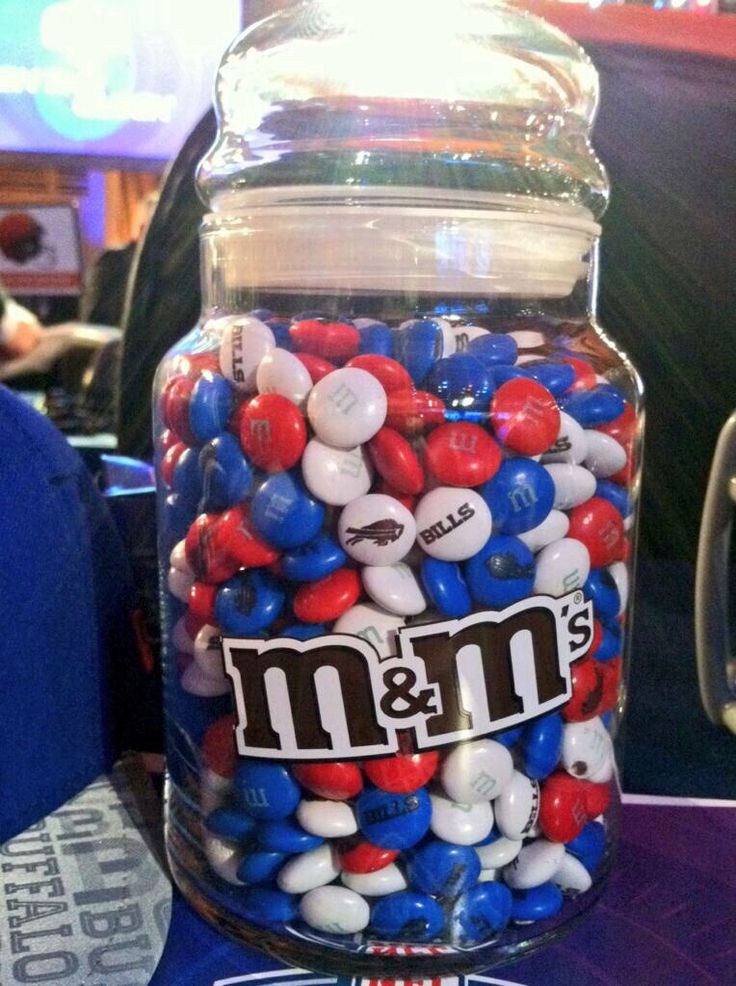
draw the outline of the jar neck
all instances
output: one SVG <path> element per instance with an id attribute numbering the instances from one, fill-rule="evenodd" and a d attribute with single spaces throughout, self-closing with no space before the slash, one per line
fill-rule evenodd
<path id="1" fill-rule="evenodd" d="M 313 307 L 342 314 L 369 315 L 412 312 L 446 311 L 465 316 L 481 310 L 510 317 L 533 313 L 568 319 L 589 318 L 594 312 L 599 228 L 587 211 L 559 203 L 434 189 L 392 188 L 296 187 L 258 190 L 219 198 L 218 211 L 205 217 L 201 238 L 202 293 L 205 310 L 225 312 L 273 306 L 272 298 L 284 298 L 284 310 L 302 310 Z"/>

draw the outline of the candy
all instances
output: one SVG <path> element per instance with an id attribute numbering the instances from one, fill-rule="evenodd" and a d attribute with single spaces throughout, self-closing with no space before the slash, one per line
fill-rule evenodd
<path id="1" fill-rule="evenodd" d="M 330 677 L 348 697 L 349 672 L 341 657 L 312 671 L 322 637 L 338 634 L 348 656 L 356 638 L 383 693 L 376 696 L 376 752 L 397 749 L 393 754 L 310 763 L 236 756 L 233 716 L 214 720 L 203 735 L 200 786 L 205 855 L 214 873 L 238 890 L 238 906 L 247 919 L 278 931 L 294 919 L 326 935 L 414 942 L 453 942 L 469 949 L 501 934 L 510 920 L 522 924 L 557 915 L 565 898 L 589 890 L 607 841 L 605 824 L 615 767 L 609 723 L 620 689 L 632 503 L 629 492 L 636 414 L 589 362 L 554 350 L 540 320 L 530 319 L 528 330 L 500 332 L 438 316 L 410 319 L 395 329 L 372 318 L 348 319 L 307 311 L 291 320 L 257 309 L 251 315 L 206 323 L 219 351 L 176 358 L 160 399 L 162 479 L 169 491 L 165 505 L 169 591 L 175 599 L 170 644 L 178 655 L 177 683 L 195 703 L 221 710 L 234 682 L 224 671 L 220 637 L 268 637 L 274 650 L 252 651 L 255 661 L 279 655 L 262 677 L 274 737 L 288 738 L 287 705 L 301 730 L 312 713 L 326 744 L 310 750 L 328 758 L 352 728 L 352 705 L 326 702 Z M 458 694 L 452 695 L 421 648 L 472 629 L 484 610 L 499 611 L 537 595 L 556 598 L 572 594 L 593 604 L 594 630 L 569 664 L 573 695 L 559 708 L 485 738 L 470 728 L 490 698 L 478 676 L 487 668 L 474 645 L 456 651 Z M 416 749 L 432 737 L 421 710 L 450 717 L 453 700 L 459 720 L 437 732 L 438 749 Z M 510 652 L 515 680 L 528 643 L 520 634 Z M 305 678 L 279 665 L 291 642 Z M 237 742 L 248 745 L 251 722 L 238 724 Z M 439 625 L 429 637 L 414 634 L 423 623 Z M 532 682 L 517 706 L 522 709 L 533 693 Z"/>
<path id="2" fill-rule="evenodd" d="M 334 371 L 323 378 L 314 386 L 309 396 L 307 407 L 308 418 L 318 438 L 327 444 L 340 448 L 352 448 L 372 438 L 382 427 L 386 418 L 387 408 L 386 392 L 377 379 L 364 370 L 356 368 L 342 368 Z"/>

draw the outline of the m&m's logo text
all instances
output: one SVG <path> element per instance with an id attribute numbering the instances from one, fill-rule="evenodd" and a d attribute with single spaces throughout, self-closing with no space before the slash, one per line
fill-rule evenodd
<path id="1" fill-rule="evenodd" d="M 483 736 L 515 726 L 561 707 L 572 695 L 570 664 L 587 653 L 593 638 L 593 609 L 579 590 L 560 597 L 532 596 L 500 611 L 482 611 L 460 619 L 402 627 L 397 632 L 397 656 L 381 657 L 364 632 L 361 636 L 337 633 L 302 641 L 290 638 L 258 639 L 226 637 L 222 641 L 225 669 L 231 680 L 237 715 L 236 740 L 240 755 L 290 760 L 334 760 L 394 754 L 399 748 L 399 736 L 413 730 L 415 749 L 422 750 Z"/>

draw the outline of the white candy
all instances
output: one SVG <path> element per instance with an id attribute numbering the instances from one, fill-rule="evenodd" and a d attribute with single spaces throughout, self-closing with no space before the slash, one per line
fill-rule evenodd
<path id="1" fill-rule="evenodd" d="M 563 892 L 571 895 L 587 891 L 592 885 L 592 879 L 589 873 L 581 861 L 571 854 L 566 852 L 558 869 L 552 878 L 552 882 L 556 884 Z"/>
<path id="2" fill-rule="evenodd" d="M 482 869 L 477 879 L 478 883 L 491 882 L 497 882 L 500 877 L 499 869 L 491 868 L 493 869 Z"/>
<path id="3" fill-rule="evenodd" d="M 596 479 L 590 471 L 581 466 L 568 463 L 551 463 L 545 467 L 553 480 L 555 488 L 554 508 L 561 510 L 568 510 L 586 501 L 594 495 L 596 486 Z"/>
<path id="4" fill-rule="evenodd" d="M 171 641 L 176 651 L 187 654 L 194 654 L 194 643 L 186 629 L 185 617 L 181 617 L 175 624 L 172 630 Z"/>
<path id="5" fill-rule="evenodd" d="M 224 672 L 223 658 L 219 640 L 222 631 L 217 627 L 207 624 L 200 629 L 194 641 L 194 659 L 201 669 L 206 675 L 223 677 Z"/>
<path id="6" fill-rule="evenodd" d="M 237 845 L 212 834 L 208 833 L 204 838 L 203 849 L 208 862 L 213 871 L 222 879 L 231 884 L 240 886 L 244 885 L 237 877 L 237 870 L 243 859 L 244 853 Z"/>
<path id="7" fill-rule="evenodd" d="M 493 804 L 496 824 L 502 835 L 510 839 L 519 840 L 529 835 L 536 824 L 539 814 L 540 789 L 538 781 L 532 781 L 523 773 L 516 770 L 510 782 Z"/>
<path id="8" fill-rule="evenodd" d="M 379 606 L 388 611 L 403 616 L 418 615 L 426 609 L 426 600 L 419 582 L 412 568 L 402 561 L 392 566 L 365 566 L 361 574 L 364 588 L 373 601 Z"/>
<path id="9" fill-rule="evenodd" d="M 561 761 L 568 773 L 578 778 L 592 780 L 594 775 L 609 775 L 605 779 L 610 781 L 613 771 L 612 739 L 600 718 L 597 717 L 588 721 L 567 723 L 564 728 Z"/>
<path id="10" fill-rule="evenodd" d="M 440 839 L 458 845 L 472 845 L 484 839 L 492 830 L 494 819 L 493 810 L 489 801 L 472 804 L 456 802 L 440 793 L 431 793 L 430 797 L 432 808 L 431 830 Z"/>
<path id="11" fill-rule="evenodd" d="M 564 845 L 541 838 L 523 847 L 517 857 L 503 870 L 503 879 L 508 886 L 515 889 L 531 889 L 551 880 L 558 870 L 563 860 L 565 853 Z"/>
<path id="12" fill-rule="evenodd" d="M 253 393 L 256 389 L 256 375 L 258 367 L 265 356 L 275 348 L 275 338 L 270 328 L 257 318 L 252 316 L 228 316 L 205 324 L 204 331 L 221 331 L 219 361 L 222 374 L 242 393 Z"/>
<path id="13" fill-rule="evenodd" d="M 449 798 L 456 802 L 471 804 L 492 800 L 499 796 L 511 781 L 514 771 L 512 755 L 502 744 L 490 739 L 481 740 L 460 744 L 451 752 L 442 765 L 441 774 L 442 785 Z"/>
<path id="14" fill-rule="evenodd" d="M 202 697 L 214 697 L 226 694 L 230 691 L 230 681 L 223 673 L 217 674 L 207 674 L 196 661 L 192 661 L 183 672 L 180 680 L 182 689 L 188 693 Z"/>
<path id="15" fill-rule="evenodd" d="M 176 543 L 170 554 L 169 563 L 171 567 L 180 571 L 193 575 L 194 573 L 186 555 L 185 540 L 183 539 Z"/>
<path id="16" fill-rule="evenodd" d="M 588 549 L 581 541 L 571 538 L 564 538 L 544 547 L 536 557 L 536 568 L 534 590 L 537 593 L 558 597 L 583 586 L 590 573 L 590 557 Z"/>
<path id="17" fill-rule="evenodd" d="M 341 545 L 348 555 L 365 565 L 392 565 L 402 560 L 410 550 L 416 537 L 416 526 L 415 519 L 406 507 L 393 497 L 383 494 L 368 494 L 355 499 L 345 506 L 338 521 L 338 535 Z"/>
<path id="18" fill-rule="evenodd" d="M 459 561 L 469 558 L 480 550 L 489 538 L 492 528 L 491 512 L 482 497 L 471 489 L 443 486 L 435 489 L 423 496 L 417 505 L 415 511 L 417 542 L 424 551 L 432 557 L 447 561 Z"/>
<path id="19" fill-rule="evenodd" d="M 373 897 L 383 896 L 406 889 L 407 883 L 403 874 L 394 862 L 379 870 L 367 873 L 353 873 L 345 871 L 341 872 L 341 880 L 345 886 L 364 896 Z"/>
<path id="20" fill-rule="evenodd" d="M 296 817 L 301 827 L 311 834 L 328 838 L 338 838 L 352 835 L 357 832 L 358 828 L 354 812 L 350 805 L 345 802 L 326 800 L 303 799 L 299 804 L 296 811 Z"/>
<path id="21" fill-rule="evenodd" d="M 293 353 L 281 348 L 273 348 L 259 363 L 256 374 L 257 391 L 262 394 L 278 394 L 287 398 L 302 409 L 305 404 L 312 387 L 312 379 L 306 367 Z"/>
<path id="22" fill-rule="evenodd" d="M 302 457 L 301 466 L 305 484 L 311 493 L 321 501 L 331 505 L 342 506 L 367 493 L 371 486 L 373 475 L 373 468 L 363 446 L 347 449 L 330 446 L 313 437 L 307 444 Z"/>
<path id="23" fill-rule="evenodd" d="M 626 465 L 627 458 L 626 451 L 618 441 L 605 433 L 588 429 L 585 433 L 588 447 L 584 462 L 585 466 L 598 478 L 606 478 L 613 475 Z"/>
<path id="24" fill-rule="evenodd" d="M 277 877 L 277 885 L 283 891 L 289 893 L 303 894 L 315 888 L 331 883 L 340 873 L 340 867 L 337 854 L 331 844 L 325 843 L 317 848 L 291 857 L 280 870 Z"/>
<path id="25" fill-rule="evenodd" d="M 300 902 L 299 907 L 302 918 L 311 927 L 317 930 L 334 934 L 354 934 L 366 928 L 370 919 L 370 909 L 368 903 L 359 894 L 348 888 L 337 886 L 322 886 L 306 893 Z"/>
<path id="26" fill-rule="evenodd" d="M 384 424 L 387 411 L 387 400 L 385 391 L 379 381 L 369 373 L 359 368 L 347 367 L 328 373 L 311 390 L 307 404 L 307 415 L 318 438 L 326 444 L 340 448 L 351 449 L 366 442 L 376 434 Z"/>
<path id="27" fill-rule="evenodd" d="M 397 654 L 396 630 L 406 623 L 402 617 L 384 610 L 374 604 L 360 603 L 348 609 L 335 623 L 332 632 L 349 634 L 360 637 L 373 646 L 382 658 Z"/>
<path id="28" fill-rule="evenodd" d="M 517 330 L 506 333 L 507 335 L 515 340 L 520 350 L 536 348 L 544 345 L 546 341 L 545 336 L 540 332 L 532 330 Z M 537 359 L 540 357 L 536 356 L 533 358 Z"/>
<path id="29" fill-rule="evenodd" d="M 565 412 L 560 413 L 560 427 L 556 441 L 542 456 L 542 463 L 556 462 L 578 464 L 582 463 L 588 453 L 588 442 L 586 437 L 588 434 L 577 421 Z"/>
<path id="30" fill-rule="evenodd" d="M 565 537 L 569 529 L 569 517 L 561 511 L 552 509 L 542 523 L 526 532 L 517 535 L 534 554 L 548 544 Z"/>
<path id="31" fill-rule="evenodd" d="M 193 574 L 173 567 L 169 569 L 167 580 L 167 585 L 170 592 L 174 597 L 183 602 L 187 602 L 189 598 L 190 592 L 195 580 Z"/>
<path id="32" fill-rule="evenodd" d="M 454 327 L 454 332 L 457 352 L 463 352 L 467 350 L 470 342 L 479 337 L 485 335 L 490 334 L 488 330 L 479 326 L 469 325 L 463 325 Z"/>
<path id="33" fill-rule="evenodd" d="M 523 845 L 523 840 L 517 840 L 500 837 L 490 844 L 476 847 L 476 852 L 480 860 L 483 870 L 495 870 L 508 864 L 517 857 Z"/>
<path id="34" fill-rule="evenodd" d="M 619 593 L 620 601 L 620 607 L 617 615 L 619 616 L 623 614 L 627 606 L 629 593 L 629 576 L 627 567 L 624 562 L 615 562 L 608 567 L 608 570 L 615 583 Z"/>

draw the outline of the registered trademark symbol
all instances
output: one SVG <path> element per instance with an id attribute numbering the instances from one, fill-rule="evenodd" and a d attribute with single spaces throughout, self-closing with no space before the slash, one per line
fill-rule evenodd
<path id="1" fill-rule="evenodd" d="M 579 591 L 575 593 L 573 598 L 573 602 L 576 606 L 582 604 L 584 598 L 582 592 Z"/>

